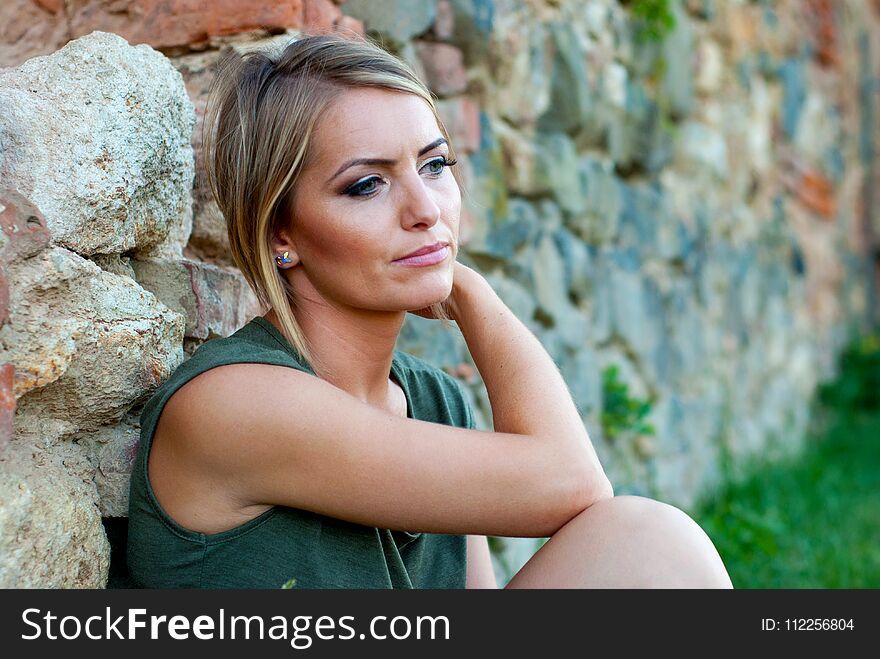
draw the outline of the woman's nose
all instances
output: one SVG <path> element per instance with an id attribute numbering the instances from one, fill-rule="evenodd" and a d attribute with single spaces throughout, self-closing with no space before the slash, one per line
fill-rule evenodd
<path id="1" fill-rule="evenodd" d="M 441 217 L 440 208 L 434 200 L 431 191 L 420 176 L 416 175 L 414 179 L 405 186 L 402 211 L 402 221 L 408 227 L 419 224 L 424 224 L 430 227 L 437 223 Z"/>

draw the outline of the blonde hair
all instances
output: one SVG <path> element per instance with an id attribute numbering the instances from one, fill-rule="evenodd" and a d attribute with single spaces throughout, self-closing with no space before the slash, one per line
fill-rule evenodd
<path id="1" fill-rule="evenodd" d="M 315 368 L 314 356 L 293 313 L 297 301 L 292 288 L 276 267 L 270 241 L 275 231 L 288 219 L 288 203 L 309 154 L 308 148 L 317 120 L 338 95 L 353 87 L 372 87 L 413 94 L 426 101 L 451 149 L 452 143 L 437 111 L 432 94 L 404 62 L 362 38 L 344 38 L 334 34 L 302 38 L 287 45 L 279 54 L 254 49 L 241 55 L 233 51 L 223 58 L 210 93 L 203 131 L 207 181 L 226 220 L 232 258 L 261 303 L 275 311 L 288 341 Z M 446 324 L 450 321 L 440 301 L 430 306 L 432 313 Z"/>

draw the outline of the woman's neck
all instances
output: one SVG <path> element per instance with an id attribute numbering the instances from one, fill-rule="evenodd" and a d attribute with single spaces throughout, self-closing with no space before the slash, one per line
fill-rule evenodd
<path id="1" fill-rule="evenodd" d="M 317 376 L 367 403 L 397 413 L 401 405 L 400 389 L 389 378 L 396 341 L 405 318 L 405 312 L 348 313 L 325 303 L 317 303 L 299 298 L 295 317 L 306 339 L 317 365 L 313 365 Z M 280 330 L 281 325 L 273 309 L 264 317 Z"/>

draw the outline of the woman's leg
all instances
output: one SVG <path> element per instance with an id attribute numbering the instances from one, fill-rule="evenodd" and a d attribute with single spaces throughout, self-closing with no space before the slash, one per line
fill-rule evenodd
<path id="1" fill-rule="evenodd" d="M 705 532 L 686 513 L 675 507 L 652 499 L 636 496 L 616 496 L 598 502 L 575 517 L 555 533 L 516 574 L 505 588 L 733 588 L 732 583 L 717 551 Z"/>

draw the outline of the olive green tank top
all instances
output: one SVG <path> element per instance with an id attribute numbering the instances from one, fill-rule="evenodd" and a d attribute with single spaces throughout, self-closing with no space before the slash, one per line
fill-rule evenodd
<path id="1" fill-rule="evenodd" d="M 155 392 L 142 411 L 140 444 L 131 476 L 127 552 L 128 571 L 136 588 L 280 588 L 294 578 L 293 588 L 464 588 L 466 579 L 466 539 L 465 535 L 419 533 L 370 527 L 279 504 L 239 526 L 213 535 L 196 532 L 178 525 L 161 507 L 149 482 L 147 470 L 150 447 L 164 405 L 183 384 L 214 367 L 236 363 L 261 363 L 291 367 L 316 376 L 312 368 L 270 322 L 258 316 L 227 338 L 211 340 L 201 345 Z M 474 416 L 459 383 L 443 371 L 411 355 L 395 350 L 390 373 L 406 394 L 409 418 L 474 429 Z"/>

